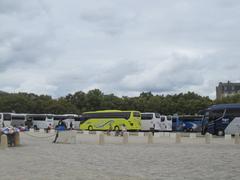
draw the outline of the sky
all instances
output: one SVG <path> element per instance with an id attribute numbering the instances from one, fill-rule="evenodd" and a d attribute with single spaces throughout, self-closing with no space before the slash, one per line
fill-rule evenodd
<path id="1" fill-rule="evenodd" d="M 24 92 L 50 95 L 54 97 L 60 97 L 78 91 L 86 92 L 92 89 L 98 88 L 106 94 L 113 93 L 119 96 L 136 96 L 143 92 L 151 91 L 155 94 L 172 94 L 193 91 L 203 96 L 215 97 L 215 89 L 219 82 L 225 82 L 229 80 L 233 82 L 240 82 L 240 0 L 203 0 L 199 1 L 189 0 L 90 0 L 0 0 L 0 90 L 8 92 Z"/>

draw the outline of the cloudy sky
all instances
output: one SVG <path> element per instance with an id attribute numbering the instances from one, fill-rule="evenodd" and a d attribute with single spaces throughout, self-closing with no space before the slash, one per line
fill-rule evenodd
<path id="1" fill-rule="evenodd" d="M 123 95 L 134 96 L 144 91 L 150 91 L 160 94 L 170 94 L 191 91 L 215 98 L 215 88 L 219 81 L 225 82 L 229 80 L 235 82 L 240 81 L 240 0 L 234 0 L 149 0 L 35 0 L 0 0 L 0 90 L 11 92 L 30 92 L 40 94 L 47 94 L 57 97 L 81 90 L 86 92 L 91 89 L 98 88 L 105 93 L 113 93 L 119 96 Z"/>

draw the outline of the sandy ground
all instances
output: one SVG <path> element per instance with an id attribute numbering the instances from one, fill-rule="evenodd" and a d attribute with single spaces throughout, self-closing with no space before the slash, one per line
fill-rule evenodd
<path id="1" fill-rule="evenodd" d="M 122 137 L 105 137 L 106 144 L 102 145 L 97 145 L 98 136 L 77 134 L 77 144 L 52 144 L 53 137 L 49 137 L 43 138 L 50 135 L 43 134 L 40 139 L 26 134 L 21 134 L 21 146 L 10 148 L 6 150 L 0 150 L 0 180 L 10 179 L 8 180 L 33 179 L 41 180 L 54 179 L 81 179 L 85 180 L 90 179 L 123 180 L 128 179 L 132 180 L 143 179 L 175 179 L 215 179 L 233 179 L 240 180 L 240 145 L 236 145 L 230 140 L 225 140 L 222 138 L 216 138 L 209 144 L 205 144 L 204 138 L 191 139 L 189 138 L 183 138 L 181 144 L 175 144 L 175 139 L 167 137 L 154 137 L 154 144 L 147 144 L 147 137 L 137 137 L 131 136 L 127 145 L 122 144 Z M 39 134 L 34 133 L 34 136 Z"/>

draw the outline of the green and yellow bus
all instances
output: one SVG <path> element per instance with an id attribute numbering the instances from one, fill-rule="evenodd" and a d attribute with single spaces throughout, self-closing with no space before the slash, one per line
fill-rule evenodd
<path id="1" fill-rule="evenodd" d="M 90 130 L 88 131 L 97 130 L 108 130 L 111 128 L 116 131 L 121 130 L 124 125 L 126 129 L 131 131 L 134 130 L 140 130 L 141 128 L 141 116 L 140 112 L 136 111 L 130 111 L 110 110 L 103 110 L 105 111 L 100 111 L 86 112 L 82 114 L 82 120 L 80 123 L 80 129 L 83 130 Z"/>

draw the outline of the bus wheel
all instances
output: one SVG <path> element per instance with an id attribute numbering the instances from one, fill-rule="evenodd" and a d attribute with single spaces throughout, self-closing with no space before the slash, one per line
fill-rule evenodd
<path id="1" fill-rule="evenodd" d="M 94 128 L 90 125 L 88 128 L 89 131 L 92 131 L 93 129 Z"/>
<path id="2" fill-rule="evenodd" d="M 219 130 L 217 133 L 218 136 L 224 136 L 224 131 L 223 130 Z"/>
<path id="3" fill-rule="evenodd" d="M 119 126 L 115 126 L 114 129 L 114 131 L 119 131 L 120 130 Z"/>

